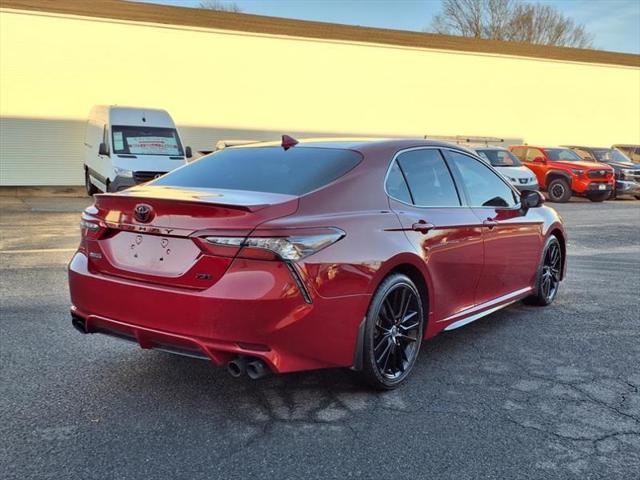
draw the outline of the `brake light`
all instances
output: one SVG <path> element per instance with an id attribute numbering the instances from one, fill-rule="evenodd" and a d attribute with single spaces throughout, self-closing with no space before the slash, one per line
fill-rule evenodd
<path id="1" fill-rule="evenodd" d="M 295 229 L 278 232 L 271 231 L 265 232 L 265 236 L 261 236 L 259 232 L 253 236 L 248 237 L 204 236 L 206 243 L 218 249 L 224 249 L 228 251 L 240 249 L 236 256 L 240 258 L 246 258 L 270 260 L 298 261 L 321 250 L 338 241 L 345 236 L 345 232 L 336 228 L 319 228 L 314 229 Z"/>
<path id="2" fill-rule="evenodd" d="M 101 225 L 97 220 L 90 219 L 83 216 L 80 222 L 81 235 L 83 239 L 99 239 L 104 233 L 107 229 Z"/>

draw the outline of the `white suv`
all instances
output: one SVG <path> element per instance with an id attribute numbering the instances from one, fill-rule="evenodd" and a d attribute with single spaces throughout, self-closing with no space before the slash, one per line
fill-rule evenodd
<path id="1" fill-rule="evenodd" d="M 490 164 L 510 181 L 519 191 L 528 190 L 539 190 L 539 186 L 535 174 L 520 162 L 520 161 L 515 155 L 505 148 L 493 146 L 488 146 L 484 147 L 474 147 L 473 149 L 479 156 Z"/>

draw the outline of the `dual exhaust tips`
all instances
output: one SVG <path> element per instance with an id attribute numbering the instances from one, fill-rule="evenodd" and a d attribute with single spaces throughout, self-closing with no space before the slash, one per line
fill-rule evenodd
<path id="1" fill-rule="evenodd" d="M 256 380 L 265 376 L 271 372 L 263 360 L 247 357 L 240 356 L 227 363 L 227 370 L 230 375 L 235 378 L 239 378 L 246 373 L 252 380 Z"/>

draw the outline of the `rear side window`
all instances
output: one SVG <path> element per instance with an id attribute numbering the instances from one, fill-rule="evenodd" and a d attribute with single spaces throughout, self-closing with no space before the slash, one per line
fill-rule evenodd
<path id="1" fill-rule="evenodd" d="M 526 148 L 524 147 L 516 147 L 511 150 L 514 155 L 521 160 L 524 160 L 526 151 Z"/>
<path id="2" fill-rule="evenodd" d="M 386 185 L 386 189 L 389 196 L 408 204 L 413 203 L 411 197 L 409 190 L 403 175 L 396 161 L 394 161 L 387 178 Z"/>
<path id="3" fill-rule="evenodd" d="M 154 185 L 193 188 L 224 189 L 286 194 L 293 195 L 302 195 L 326 185 L 340 177 L 352 169 L 361 161 L 362 157 L 359 153 L 349 150 L 306 147 L 295 147 L 285 151 L 282 147 L 253 147 L 251 148 L 229 148 L 204 157 L 184 167 L 178 169 L 153 182 Z"/>
<path id="4" fill-rule="evenodd" d="M 513 207 L 517 204 L 514 194 L 512 190 L 498 175 L 482 162 L 463 154 L 452 151 L 448 153 L 448 157 L 458 171 L 469 199 L 469 206 L 474 207 Z"/>
<path id="5" fill-rule="evenodd" d="M 397 157 L 397 161 L 408 183 L 409 189 L 415 205 L 423 207 L 437 207 L 460 206 L 460 201 L 451 175 L 439 150 L 435 149 L 420 149 L 402 153 Z"/>

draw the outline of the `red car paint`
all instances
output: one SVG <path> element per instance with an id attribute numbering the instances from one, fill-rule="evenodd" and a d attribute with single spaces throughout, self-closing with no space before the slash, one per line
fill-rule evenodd
<path id="1" fill-rule="evenodd" d="M 97 195 L 95 205 L 83 213 L 83 226 L 100 225 L 94 230 L 83 228 L 83 241 L 68 267 L 73 316 L 83 320 L 87 332 L 106 332 L 135 340 L 142 348 L 167 348 L 207 358 L 220 365 L 241 354 L 263 359 L 276 373 L 331 367 L 357 367 L 359 332 L 375 289 L 390 272 L 403 271 L 425 286 L 428 317 L 424 337 L 431 337 L 446 328 L 525 297 L 533 291 L 544 242 L 549 235 L 558 236 L 564 249 L 566 235 L 558 214 L 548 207 L 517 209 L 453 207 L 445 208 L 418 208 L 390 198 L 384 188 L 386 175 L 394 155 L 405 149 L 425 147 L 468 151 L 445 143 L 420 140 L 389 140 L 381 141 L 302 142 L 290 148 L 340 148 L 359 152 L 363 159 L 355 168 L 322 188 L 300 196 L 242 191 L 189 189 L 144 185 L 114 194 Z M 293 230 L 338 228 L 346 236 L 326 248 L 290 265 L 272 258 L 238 254 L 240 248 L 222 249 L 203 243 L 202 237 L 217 234 L 263 237 Z M 135 207 L 141 203 L 151 208 L 154 214 L 145 224 L 135 219 Z"/>
<path id="2" fill-rule="evenodd" d="M 549 150 L 560 150 L 571 152 L 568 148 L 544 147 L 529 145 L 513 145 L 509 148 L 536 176 L 541 189 L 546 189 L 550 182 L 559 176 L 567 180 L 573 193 L 580 195 L 587 195 L 602 191 L 599 187 L 603 184 L 605 192 L 611 192 L 615 186 L 614 169 L 604 163 L 584 160 L 576 156 L 579 161 L 570 161 L 554 160 L 549 154 Z M 576 175 L 577 170 L 583 172 Z M 589 175 L 598 175 L 593 178 Z"/>

